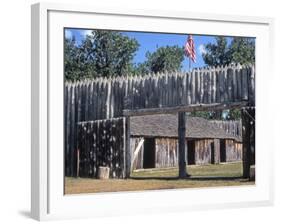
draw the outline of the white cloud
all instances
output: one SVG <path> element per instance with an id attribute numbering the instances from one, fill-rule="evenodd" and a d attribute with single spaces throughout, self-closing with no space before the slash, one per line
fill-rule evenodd
<path id="1" fill-rule="evenodd" d="M 66 29 L 65 32 L 65 36 L 67 39 L 71 39 L 73 35 L 71 31 L 71 30 Z"/>
<path id="2" fill-rule="evenodd" d="M 204 45 L 202 44 L 200 44 L 198 48 L 199 53 L 200 51 L 201 56 L 202 54 L 206 54 L 206 50 Z"/>

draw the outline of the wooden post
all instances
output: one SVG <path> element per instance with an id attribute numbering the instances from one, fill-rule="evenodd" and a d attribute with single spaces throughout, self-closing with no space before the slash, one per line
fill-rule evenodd
<path id="1" fill-rule="evenodd" d="M 178 115 L 178 148 L 179 150 L 178 155 L 179 173 L 179 178 L 184 178 L 188 176 L 187 174 L 186 167 L 186 154 L 185 156 L 186 148 L 186 116 L 185 112 L 179 112 Z"/>
<path id="2" fill-rule="evenodd" d="M 214 162 L 215 164 L 219 164 L 220 162 L 220 140 L 218 139 L 214 139 Z"/>
<path id="3" fill-rule="evenodd" d="M 125 119 L 125 127 L 126 137 L 125 135 L 126 139 L 126 145 L 125 149 L 126 147 L 125 158 L 126 156 L 125 160 L 126 164 L 125 165 L 125 177 L 128 178 L 130 177 L 131 171 L 131 156 L 130 139 L 130 118 L 128 115 Z"/>
<path id="4" fill-rule="evenodd" d="M 249 178 L 250 176 L 250 136 L 250 121 L 245 108 L 243 108 L 241 112 L 242 118 L 242 141 L 243 145 L 242 152 L 243 172 L 243 177 L 245 178 Z"/>
<path id="5" fill-rule="evenodd" d="M 78 147 L 77 152 L 77 166 L 76 177 L 79 177 L 79 172 L 80 166 L 79 168 L 80 164 L 80 150 Z"/>

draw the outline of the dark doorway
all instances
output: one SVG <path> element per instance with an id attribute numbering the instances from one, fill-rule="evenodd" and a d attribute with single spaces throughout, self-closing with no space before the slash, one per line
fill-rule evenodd
<path id="1" fill-rule="evenodd" d="M 211 145 L 211 164 L 214 164 L 215 162 L 215 155 L 214 146 L 214 142 L 211 142 L 210 147 Z"/>
<path id="2" fill-rule="evenodd" d="M 224 139 L 220 139 L 220 162 L 226 162 L 226 147 L 225 140 Z"/>
<path id="3" fill-rule="evenodd" d="M 143 168 L 155 168 L 155 138 L 145 138 L 144 142 L 144 146 L 143 163 Z"/>
<path id="4" fill-rule="evenodd" d="M 194 140 L 191 140 L 187 141 L 187 152 L 188 150 L 187 157 L 188 165 L 192 165 L 195 164 L 195 142 Z"/>

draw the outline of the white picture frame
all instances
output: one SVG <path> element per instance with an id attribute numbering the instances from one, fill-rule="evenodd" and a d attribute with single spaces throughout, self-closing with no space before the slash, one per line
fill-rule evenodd
<path id="1" fill-rule="evenodd" d="M 31 207 L 31 214 L 34 219 L 41 220 L 68 218 L 94 217 L 161 212 L 178 212 L 195 209 L 201 209 L 269 205 L 273 204 L 273 162 L 272 153 L 273 149 L 268 130 L 270 126 L 269 109 L 270 102 L 265 93 L 270 91 L 271 82 L 269 77 L 272 73 L 269 59 L 273 49 L 273 19 L 269 18 L 208 14 L 185 12 L 177 12 L 113 9 L 98 9 L 92 6 L 65 5 L 59 4 L 39 3 L 32 6 L 32 132 Z M 256 103 L 257 107 L 256 118 L 256 185 L 250 186 L 170 190 L 134 192 L 87 194 L 65 196 L 63 192 L 63 96 L 63 27 L 92 28 L 97 28 L 123 30 L 152 31 L 166 32 L 237 36 L 256 36 Z M 262 75 L 267 71 L 267 76 Z"/>

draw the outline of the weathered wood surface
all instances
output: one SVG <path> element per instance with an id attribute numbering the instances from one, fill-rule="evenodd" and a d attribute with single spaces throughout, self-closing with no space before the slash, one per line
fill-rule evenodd
<path id="1" fill-rule="evenodd" d="M 232 109 L 241 108 L 249 105 L 249 101 L 242 101 L 240 102 L 219 103 L 215 103 L 207 104 L 209 103 L 203 104 L 199 104 L 186 105 L 170 107 L 157 108 L 153 108 L 133 109 L 129 110 L 125 109 L 123 112 L 124 116 L 142 116 L 146 115 L 167 114 L 173 114 L 179 112 L 187 112 L 206 111 L 210 111 L 221 110 Z"/>
<path id="2" fill-rule="evenodd" d="M 218 139 L 214 139 L 213 145 L 214 143 L 214 162 L 212 163 L 216 164 L 219 164 L 220 162 L 220 140 Z"/>
<path id="3" fill-rule="evenodd" d="M 226 162 L 230 162 L 241 161 L 242 159 L 242 143 L 236 142 L 232 140 L 225 140 L 226 142 Z"/>
<path id="4" fill-rule="evenodd" d="M 130 177 L 132 167 L 131 162 L 132 164 L 132 151 L 130 133 L 130 119 L 131 118 L 127 117 L 125 119 L 125 139 L 126 137 L 125 146 L 125 168 L 124 166 L 125 172 L 125 177 L 128 178 Z"/>
<path id="5" fill-rule="evenodd" d="M 143 138 L 131 138 L 130 142 L 132 151 L 135 155 L 136 154 L 136 158 L 132 161 L 131 167 L 132 165 L 132 170 L 141 169 L 143 169 L 143 162 L 144 148 L 144 144 L 141 144 L 139 151 L 136 153 L 137 148 L 138 147 L 140 142 L 141 142 Z"/>
<path id="6" fill-rule="evenodd" d="M 155 161 L 155 167 L 157 168 L 174 167 L 178 166 L 178 140 L 173 138 L 157 138 L 155 142 L 156 144 L 156 149 L 155 154 L 156 152 Z"/>
<path id="7" fill-rule="evenodd" d="M 250 165 L 255 164 L 255 109 L 250 109 L 244 108 L 241 110 L 242 116 L 242 132 L 243 150 L 242 154 L 243 168 L 243 177 L 248 178 L 250 177 Z"/>
<path id="8" fill-rule="evenodd" d="M 178 144 L 179 142 L 178 150 L 178 154 L 179 174 L 179 178 L 184 178 L 187 176 L 186 165 L 186 156 L 187 152 L 186 139 L 186 116 L 185 112 L 179 112 L 178 115 Z"/>
<path id="9" fill-rule="evenodd" d="M 211 164 L 212 162 L 211 157 L 212 159 L 212 154 L 211 145 L 213 142 L 213 140 L 205 139 L 201 139 L 203 140 L 195 141 L 195 164 L 198 165 Z"/>
<path id="10" fill-rule="evenodd" d="M 130 113 L 127 111 L 132 111 L 140 109 L 165 108 L 169 108 L 181 106 L 188 106 L 193 105 L 193 110 L 196 109 L 209 109 L 215 105 L 227 105 L 231 106 L 232 103 L 246 102 L 254 106 L 255 90 L 255 71 L 253 66 L 243 66 L 239 65 L 237 66 L 230 66 L 214 68 L 212 67 L 196 69 L 189 73 L 156 74 L 150 77 L 142 77 L 142 79 L 146 79 L 142 90 L 150 94 L 141 94 L 137 87 L 133 86 L 132 90 L 125 97 L 126 104 L 124 105 L 125 113 Z M 134 77 L 131 79 L 138 83 L 139 77 Z M 196 107 L 196 105 L 202 105 L 201 108 Z M 140 102 L 149 102 L 144 104 Z M 167 94 L 169 98 L 165 98 Z M 220 110 L 224 108 L 216 108 Z M 188 110 L 189 106 L 185 108 Z"/>
<path id="11" fill-rule="evenodd" d="M 125 164 L 124 160 L 125 150 L 124 140 L 125 136 L 124 123 L 125 118 L 114 118 L 112 119 L 91 121 L 87 122 L 82 122 L 78 124 L 78 130 L 79 136 L 78 141 L 78 145 L 80 153 L 79 174 L 80 177 L 87 177 L 98 178 L 98 173 L 99 167 L 107 167 L 110 169 L 109 176 L 112 178 L 124 178 L 124 172 Z"/>
<path id="12" fill-rule="evenodd" d="M 142 148 L 143 148 L 144 138 L 140 138 L 140 140 L 137 145 L 135 149 L 133 146 L 132 151 L 132 156 L 133 154 L 131 161 L 131 170 L 133 170 L 133 167 L 136 159 Z"/>
<path id="13" fill-rule="evenodd" d="M 109 179 L 110 168 L 108 167 L 104 167 L 100 166 L 98 169 L 98 179 Z"/>
<path id="14" fill-rule="evenodd" d="M 218 127 L 223 129 L 232 136 L 235 136 L 237 141 L 242 141 L 242 120 L 231 120 L 227 121 L 219 120 L 210 121 L 210 122 L 215 123 Z"/>
<path id="15" fill-rule="evenodd" d="M 156 138 L 155 141 L 156 146 L 155 155 L 155 168 L 178 167 L 178 138 Z M 194 165 L 203 165 L 212 163 L 212 156 L 214 159 L 213 163 L 217 164 L 221 162 L 220 155 L 220 139 L 200 139 L 196 140 L 191 140 L 195 142 L 194 147 Z M 242 160 L 242 143 L 236 142 L 234 140 L 226 139 L 225 142 L 225 146 L 226 162 L 234 162 Z M 139 169 L 143 169 L 143 151 L 144 149 L 142 145 L 132 165 L 133 170 Z M 131 138 L 131 146 L 134 153 L 138 144 L 142 138 Z M 212 152 L 212 144 L 214 144 L 214 149 Z M 190 140 L 186 140 L 187 143 Z M 211 154 L 214 153 L 214 155 Z"/>
<path id="16" fill-rule="evenodd" d="M 234 65 L 223 67 L 209 67 L 200 69 L 196 69 L 188 73 L 182 73 L 174 72 L 170 73 L 152 74 L 141 76 L 127 76 L 112 78 L 100 78 L 75 82 L 68 82 L 65 84 L 64 97 L 64 116 L 65 126 L 64 130 L 65 142 L 65 160 L 66 168 L 65 172 L 67 176 L 76 176 L 76 171 L 77 167 L 68 165 L 75 163 L 77 154 L 77 123 L 82 121 L 106 119 L 140 114 L 172 113 L 182 111 L 192 111 L 216 109 L 225 109 L 241 107 L 255 104 L 255 66 Z"/>

